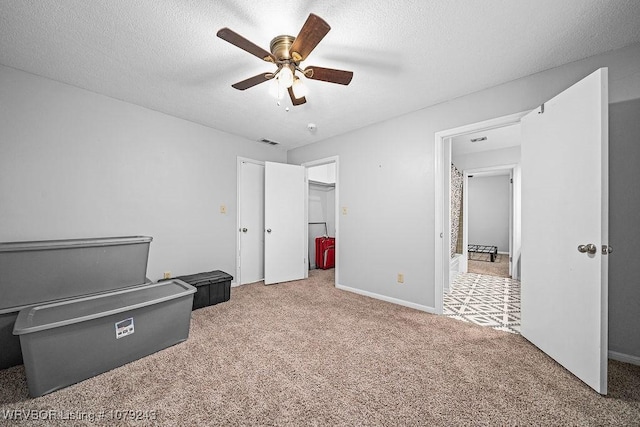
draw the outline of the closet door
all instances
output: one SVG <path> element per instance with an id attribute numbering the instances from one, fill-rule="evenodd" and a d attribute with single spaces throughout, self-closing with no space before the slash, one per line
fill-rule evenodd
<path id="1" fill-rule="evenodd" d="M 240 165 L 239 202 L 239 211 L 240 255 L 239 261 L 240 269 L 240 284 L 253 283 L 264 279 L 264 164 L 260 162 L 242 161 Z"/>
<path id="2" fill-rule="evenodd" d="M 270 284 L 302 279 L 305 275 L 306 260 L 305 255 L 305 247 L 307 228 L 305 214 L 305 169 L 301 166 L 269 162 L 265 162 L 265 228 L 264 232 L 265 250 L 265 284 Z"/>

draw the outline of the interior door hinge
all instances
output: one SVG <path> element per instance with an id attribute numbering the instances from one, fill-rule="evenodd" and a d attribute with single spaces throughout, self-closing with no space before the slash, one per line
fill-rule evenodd
<path id="1" fill-rule="evenodd" d="M 544 103 L 540 106 L 540 111 L 539 109 L 538 114 L 544 114 Z"/>

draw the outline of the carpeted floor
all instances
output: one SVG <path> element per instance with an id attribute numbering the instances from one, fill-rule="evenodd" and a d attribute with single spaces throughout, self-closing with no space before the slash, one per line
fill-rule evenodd
<path id="1" fill-rule="evenodd" d="M 468 261 L 468 272 L 478 274 L 510 278 L 508 255 L 501 254 L 497 254 L 494 262 L 490 262 L 488 255 L 484 254 L 472 254 Z"/>
<path id="2" fill-rule="evenodd" d="M 0 424 L 7 425 L 296 425 L 367 425 L 402 426 L 421 425 L 638 425 L 640 418 L 640 367 L 610 361 L 609 396 L 601 397 L 520 336 L 421 312 L 333 288 L 332 271 L 312 271 L 310 280 L 265 286 L 259 283 L 232 289 L 231 301 L 193 312 L 189 341 L 75 385 L 36 399 L 28 398 L 23 366 L 0 371 Z M 18 422 L 1 420 L 13 411 L 51 419 Z M 142 421 L 122 423 L 116 419 L 138 416 Z M 62 420 L 66 418 L 102 418 L 94 423 L 90 420 Z"/>

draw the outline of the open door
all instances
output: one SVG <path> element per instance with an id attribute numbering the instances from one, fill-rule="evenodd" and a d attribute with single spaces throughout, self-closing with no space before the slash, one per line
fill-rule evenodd
<path id="1" fill-rule="evenodd" d="M 522 335 L 599 393 L 607 394 L 607 311 L 608 197 L 608 70 L 604 68 L 593 73 L 522 118 L 522 282 L 521 329 Z"/>
<path id="2" fill-rule="evenodd" d="M 305 212 L 305 168 L 301 166 L 269 162 L 265 162 L 265 284 L 269 284 L 304 279 L 306 262 L 305 255 L 305 238 L 307 231 Z"/>

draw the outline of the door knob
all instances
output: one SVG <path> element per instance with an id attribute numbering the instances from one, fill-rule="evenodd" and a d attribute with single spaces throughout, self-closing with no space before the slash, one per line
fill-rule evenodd
<path id="1" fill-rule="evenodd" d="M 578 251 L 582 253 L 594 254 L 597 252 L 597 248 L 596 245 L 592 244 L 589 244 L 585 245 L 579 245 L 578 247 Z"/>
<path id="2" fill-rule="evenodd" d="M 612 247 L 611 247 L 607 245 L 602 245 L 602 253 L 603 255 L 607 255 L 611 253 L 613 251 Z"/>
<path id="3" fill-rule="evenodd" d="M 271 233 L 272 230 L 269 228 L 270 229 L 266 229 L 267 234 L 268 233 Z"/>
<path id="4" fill-rule="evenodd" d="M 245 233 L 249 230 L 246 228 L 242 228 L 242 232 Z"/>

